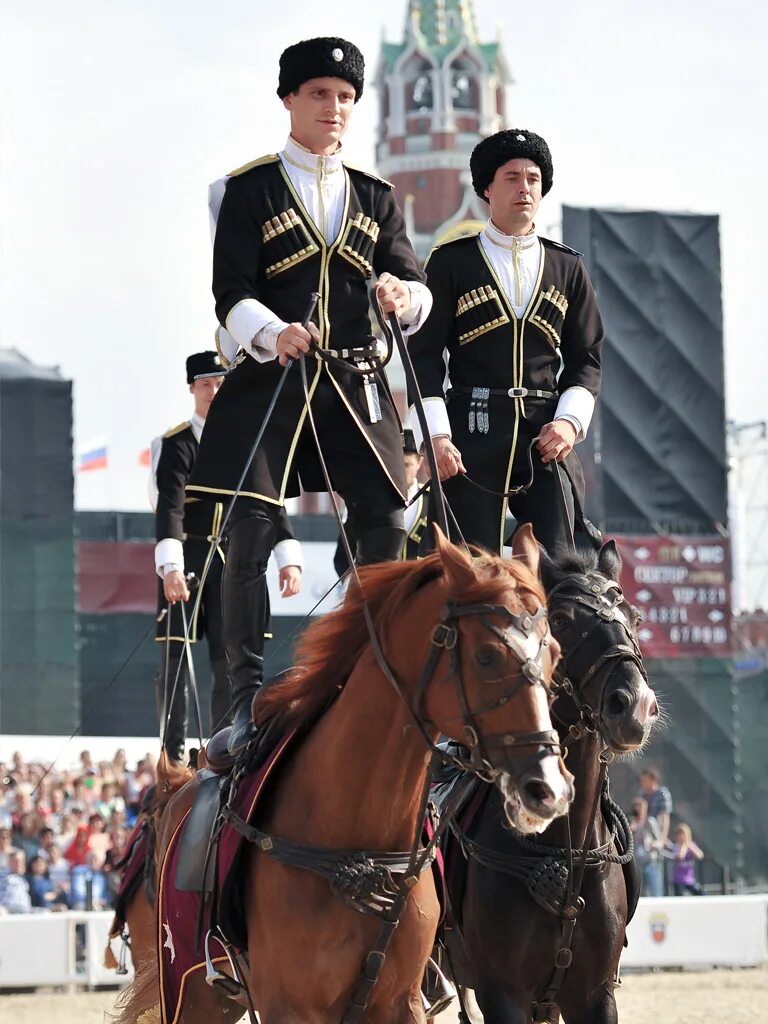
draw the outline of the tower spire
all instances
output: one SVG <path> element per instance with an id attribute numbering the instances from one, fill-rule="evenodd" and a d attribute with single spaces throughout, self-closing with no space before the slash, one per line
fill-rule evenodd
<path id="1" fill-rule="evenodd" d="M 473 44 L 477 43 L 476 19 L 472 0 L 408 0 L 405 28 L 406 39 L 417 39 L 431 47 L 442 47 L 456 45 L 462 37 Z"/>

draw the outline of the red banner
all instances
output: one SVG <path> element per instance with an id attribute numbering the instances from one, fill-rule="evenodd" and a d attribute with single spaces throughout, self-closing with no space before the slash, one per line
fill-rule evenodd
<path id="1" fill-rule="evenodd" d="M 157 578 L 154 568 L 154 543 L 123 543 L 79 541 L 77 547 L 78 610 L 83 613 L 157 613 Z"/>
<path id="2" fill-rule="evenodd" d="M 642 651 L 647 658 L 725 657 L 731 654 L 731 623 L 730 598 L 731 577 L 729 541 L 719 536 L 655 536 L 619 536 L 615 538 L 623 560 L 621 584 L 627 598 L 642 611 L 644 619 L 639 628 Z"/>

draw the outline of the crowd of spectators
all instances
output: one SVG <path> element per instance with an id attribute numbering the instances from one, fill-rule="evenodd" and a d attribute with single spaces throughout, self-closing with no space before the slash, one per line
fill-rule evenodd
<path id="1" fill-rule="evenodd" d="M 155 759 L 148 754 L 131 770 L 127 767 L 125 751 L 119 748 L 111 761 L 94 762 L 89 751 L 84 750 L 74 771 L 27 762 L 19 752 L 13 754 L 9 763 L 0 761 L 0 914 L 41 912 L 71 909 L 103 909 L 112 907 L 120 879 L 115 867 L 137 817 L 145 790 L 156 781 Z"/>

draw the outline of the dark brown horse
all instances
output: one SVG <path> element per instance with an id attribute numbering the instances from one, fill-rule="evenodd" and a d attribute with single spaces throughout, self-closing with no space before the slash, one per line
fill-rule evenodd
<path id="1" fill-rule="evenodd" d="M 602 788 L 603 758 L 638 750 L 647 740 L 659 712 L 654 695 L 647 683 L 635 633 L 639 615 L 625 600 L 618 586 L 621 561 L 612 541 L 597 554 L 573 555 L 555 562 L 542 556 L 542 577 L 547 595 L 551 627 L 562 648 L 562 659 L 556 673 L 553 717 L 567 750 L 567 767 L 573 772 L 576 796 L 567 819 L 555 820 L 533 844 L 507 826 L 497 794 L 490 793 L 482 811 L 462 839 L 469 856 L 464 884 L 458 875 L 450 896 L 462 926 L 450 943 L 458 982 L 473 989 L 486 1024 L 526 1024 L 532 1020 L 559 1021 L 561 1012 L 566 1024 L 616 1024 L 617 1014 L 613 992 L 628 919 L 640 892 L 632 857 L 622 859 L 612 836 L 614 824 L 622 836 L 627 824 Z M 569 831 L 574 849 L 585 841 L 593 864 L 585 868 L 580 894 L 570 893 L 564 883 Z M 566 939 L 569 894 L 577 916 L 571 943 Z M 566 966 L 571 948 L 572 964 L 559 979 L 553 974 L 560 949 L 560 962 Z M 580 856 L 576 855 L 574 877 L 578 877 Z"/>
<path id="2" fill-rule="evenodd" d="M 545 600 L 537 578 L 539 551 L 530 529 L 523 529 L 516 540 L 514 564 L 489 555 L 473 560 L 439 536 L 437 552 L 421 561 L 375 565 L 361 572 L 361 589 L 351 587 L 341 608 L 314 623 L 305 633 L 298 652 L 298 668 L 285 679 L 266 687 L 253 705 L 257 724 L 279 719 L 287 729 L 322 715 L 279 771 L 256 824 L 273 837 L 328 849 L 408 850 L 417 836 L 431 753 L 421 729 L 433 743 L 441 732 L 460 740 L 471 739 L 487 773 L 496 783 L 510 821 L 524 833 L 540 832 L 554 816 L 564 813 L 572 796 L 571 780 L 555 748 L 538 742 L 523 748 L 521 762 L 509 756 L 518 736 L 546 733 L 550 726 L 547 686 L 559 654 L 544 618 L 536 615 Z M 286 865 L 252 849 L 245 898 L 248 926 L 249 987 L 263 1024 L 339 1024 L 379 930 L 377 918 L 352 910 L 334 895 L 327 881 L 310 872 Z M 439 906 L 431 873 L 426 871 L 411 888 L 380 975 L 361 1020 L 370 1024 L 402 1024 L 425 1021 L 420 984 L 438 924 Z M 158 1000 L 157 980 L 144 977 L 129 991 L 119 1022 L 131 1024 Z M 371 612 L 384 655 L 401 689 L 398 694 L 373 653 L 363 613 L 363 600 Z M 199 1021 L 207 1014 L 201 992 L 189 990 L 193 1005 L 185 1005 L 180 1021 Z M 183 789 L 164 821 L 163 838 L 189 802 Z"/>

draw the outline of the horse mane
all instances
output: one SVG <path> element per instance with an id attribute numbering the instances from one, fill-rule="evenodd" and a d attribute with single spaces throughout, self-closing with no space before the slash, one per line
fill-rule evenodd
<path id="1" fill-rule="evenodd" d="M 545 604 L 545 595 L 540 583 L 527 566 L 518 561 L 506 561 L 497 556 L 476 550 L 474 559 L 459 549 L 451 547 L 451 565 L 447 572 L 441 553 L 434 553 L 417 561 L 389 562 L 368 566 L 359 570 L 361 586 L 351 583 L 342 604 L 327 615 L 317 619 L 305 630 L 297 646 L 295 666 L 262 688 L 254 704 L 254 720 L 259 726 L 276 717 L 284 728 L 300 725 L 313 719 L 332 699 L 347 679 L 370 642 L 363 607 L 367 605 L 377 633 L 383 646 L 389 628 L 407 600 L 423 587 L 437 581 L 443 585 L 443 599 L 472 604 L 508 604 L 512 592 L 521 606 L 532 610 Z"/>

